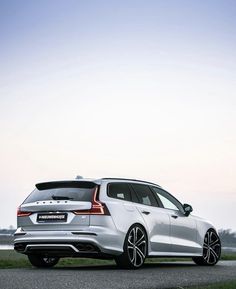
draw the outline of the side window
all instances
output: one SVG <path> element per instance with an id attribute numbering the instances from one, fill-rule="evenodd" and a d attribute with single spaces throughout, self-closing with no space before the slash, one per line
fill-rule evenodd
<path id="1" fill-rule="evenodd" d="M 147 185 L 137 184 L 132 184 L 132 186 L 137 195 L 139 202 L 140 203 L 144 205 L 155 206 L 157 207 L 158 205 L 156 200 L 152 192 L 148 186 Z"/>
<path id="2" fill-rule="evenodd" d="M 182 211 L 182 207 L 180 203 L 173 197 L 168 193 L 163 190 L 160 189 L 156 187 L 152 187 L 153 190 L 157 196 L 161 201 L 163 205 L 163 207 L 167 209 L 178 210 Z"/>
<path id="3" fill-rule="evenodd" d="M 129 201 L 131 201 L 131 194 L 130 190 L 128 186 L 128 184 L 124 183 L 110 183 L 108 186 L 108 196 L 114 198 Z"/>

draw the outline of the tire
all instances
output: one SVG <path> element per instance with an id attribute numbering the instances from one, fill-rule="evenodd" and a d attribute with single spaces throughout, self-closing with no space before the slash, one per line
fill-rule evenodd
<path id="1" fill-rule="evenodd" d="M 204 238 L 203 251 L 203 255 L 200 257 L 194 257 L 192 258 L 194 262 L 198 265 L 205 266 L 212 266 L 216 264 L 219 260 L 221 255 L 221 244 L 220 239 L 218 235 L 215 230 L 211 229 L 209 230 L 208 230 Z"/>
<path id="2" fill-rule="evenodd" d="M 137 269 L 141 267 L 144 263 L 147 253 L 147 236 L 145 231 L 143 227 L 137 224 L 136 224 L 131 227 L 127 233 L 125 240 L 123 249 L 123 253 L 115 258 L 116 263 L 118 267 L 125 269 Z"/>
<path id="3" fill-rule="evenodd" d="M 48 257 L 37 255 L 28 255 L 28 258 L 30 262 L 34 267 L 41 268 L 50 268 L 54 266 L 58 263 L 59 259 L 60 258 L 54 257 Z"/>

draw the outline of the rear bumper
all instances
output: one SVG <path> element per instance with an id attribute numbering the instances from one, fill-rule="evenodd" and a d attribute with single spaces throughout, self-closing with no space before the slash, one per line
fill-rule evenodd
<path id="1" fill-rule="evenodd" d="M 86 230 L 78 231 L 31 231 L 17 230 L 15 234 L 14 245 L 14 249 L 18 252 L 25 254 L 39 254 L 63 257 L 75 256 L 82 257 L 90 257 L 111 256 L 120 255 L 123 251 L 124 235 L 115 231 L 99 227 L 90 227 Z"/>

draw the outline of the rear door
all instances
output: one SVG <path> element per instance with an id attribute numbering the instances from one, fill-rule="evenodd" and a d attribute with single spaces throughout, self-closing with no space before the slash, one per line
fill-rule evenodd
<path id="1" fill-rule="evenodd" d="M 170 233 L 170 218 L 168 213 L 162 208 L 160 206 L 157 199 L 154 195 L 149 186 L 142 184 L 132 183 L 131 186 L 134 192 L 136 193 L 139 203 L 135 204 L 138 210 L 142 216 L 148 230 L 148 236 L 150 244 L 149 255 L 158 255 L 159 252 L 162 256 L 165 252 L 169 252 L 171 248 Z"/>
<path id="2" fill-rule="evenodd" d="M 96 191 L 98 190 L 98 186 L 94 182 L 76 181 L 65 181 L 63 182 L 53 182 L 37 184 L 34 190 L 26 199 L 20 207 L 18 214 L 18 227 L 24 227 L 24 230 L 78 230 L 80 226 L 89 226 L 90 222 L 90 216 L 86 213 L 92 208 L 92 200 Z"/>

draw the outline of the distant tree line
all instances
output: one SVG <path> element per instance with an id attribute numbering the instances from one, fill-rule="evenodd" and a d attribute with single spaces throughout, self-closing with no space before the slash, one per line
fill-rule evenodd
<path id="1" fill-rule="evenodd" d="M 14 239 L 13 235 L 15 231 L 16 230 L 10 229 L 0 229 L 0 246 L 1 244 L 4 245 L 8 245 L 13 243 L 13 239 Z"/>
<path id="2" fill-rule="evenodd" d="M 5 235 L 15 234 L 13 233 L 17 230 L 13 228 L 8 228 L 10 229 L 0 229 L 0 234 L 7 234 Z"/>
<path id="3" fill-rule="evenodd" d="M 218 231 L 221 240 L 222 246 L 227 247 L 236 247 L 236 232 L 234 232 L 230 229 L 220 229 L 219 232 Z"/>

